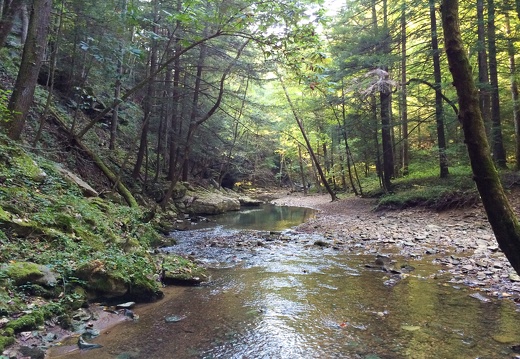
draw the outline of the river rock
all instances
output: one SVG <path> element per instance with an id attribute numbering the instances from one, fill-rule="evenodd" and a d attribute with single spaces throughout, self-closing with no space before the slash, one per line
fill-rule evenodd
<path id="1" fill-rule="evenodd" d="M 175 323 L 183 320 L 187 317 L 183 315 L 173 315 L 165 317 L 165 322 L 168 323 Z"/>
<path id="2" fill-rule="evenodd" d="M 136 303 L 134 302 L 128 302 L 124 303 L 118 304 L 116 306 L 116 309 L 130 309 L 134 307 Z"/>
<path id="3" fill-rule="evenodd" d="M 213 191 L 202 189 L 196 192 L 188 192 L 186 196 L 181 201 L 177 201 L 176 204 L 182 211 L 192 214 L 211 215 L 224 213 L 228 211 L 235 211 L 240 210 L 240 202 L 238 198 L 233 198 L 215 190 Z"/>
<path id="4" fill-rule="evenodd" d="M 77 269 L 76 274 L 78 278 L 87 282 L 87 286 L 89 290 L 94 292 L 103 297 L 112 298 L 125 295 L 128 291 L 128 287 L 124 280 L 118 276 L 118 275 L 107 270 L 104 264 L 101 260 L 94 260 L 85 264 Z"/>

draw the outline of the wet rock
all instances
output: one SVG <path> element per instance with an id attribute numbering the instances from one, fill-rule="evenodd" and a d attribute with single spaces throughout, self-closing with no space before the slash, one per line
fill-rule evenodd
<path id="1" fill-rule="evenodd" d="M 484 303 L 485 303 L 492 301 L 488 298 L 479 293 L 473 293 L 469 295 L 469 296 L 478 300 Z"/>
<path id="2" fill-rule="evenodd" d="M 135 302 L 128 302 L 124 303 L 118 304 L 116 306 L 116 309 L 129 309 L 133 308 L 136 304 Z"/>
<path id="3" fill-rule="evenodd" d="M 174 323 L 179 322 L 185 319 L 187 317 L 183 315 L 172 315 L 170 316 L 165 317 L 165 322 L 168 323 Z"/>
<path id="4" fill-rule="evenodd" d="M 330 246 L 329 243 L 326 242 L 322 240 L 318 240 L 314 242 L 314 245 L 317 246 L 322 247 L 326 247 Z"/>
<path id="5" fill-rule="evenodd" d="M 102 348 L 102 345 L 91 343 L 87 342 L 83 337 L 84 336 L 80 336 L 78 340 L 78 347 L 83 350 L 90 350 L 98 348 Z"/>
<path id="6" fill-rule="evenodd" d="M 42 349 L 35 347 L 21 346 L 18 351 L 21 355 L 22 358 L 39 359 L 44 359 L 45 355 L 45 353 Z"/>

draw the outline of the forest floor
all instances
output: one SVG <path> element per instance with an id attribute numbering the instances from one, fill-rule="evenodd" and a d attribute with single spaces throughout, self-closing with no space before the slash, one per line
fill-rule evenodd
<path id="1" fill-rule="evenodd" d="M 508 298 L 520 303 L 520 278 L 499 249 L 483 208 L 480 204 L 462 209 L 447 210 L 440 212 L 422 208 L 412 208 L 401 210 L 374 210 L 377 204 L 376 200 L 356 197 L 348 197 L 331 203 L 328 195 L 315 195 L 291 194 L 281 196 L 272 202 L 282 205 L 300 206 L 318 209 L 316 217 L 297 227 L 297 231 L 320 234 L 330 241 L 329 245 L 338 250 L 350 251 L 354 253 L 366 253 L 390 256 L 400 256 L 412 259 L 431 259 L 433 263 L 440 264 L 440 273 L 451 276 L 450 283 L 470 286 L 477 291 L 479 299 L 486 301 L 488 297 Z M 520 213 L 520 191 L 514 191 L 509 195 L 516 214 Z"/>

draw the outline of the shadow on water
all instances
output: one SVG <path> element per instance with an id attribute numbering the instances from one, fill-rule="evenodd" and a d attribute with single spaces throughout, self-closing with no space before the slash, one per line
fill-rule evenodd
<path id="1" fill-rule="evenodd" d="M 166 300 L 136 308 L 140 321 L 123 323 L 94 341 L 105 347 L 93 351 L 72 353 L 68 358 L 281 358 L 355 358 L 372 359 L 383 358 L 506 358 L 512 356 L 511 345 L 520 344 L 520 315 L 511 301 L 481 301 L 471 297 L 472 289 L 455 287 L 437 273 L 439 269 L 427 261 L 406 262 L 396 257 L 397 264 L 412 264 L 416 269 L 408 274 L 394 274 L 366 267 L 366 263 L 373 263 L 375 256 L 357 255 L 309 245 L 315 239 L 289 232 L 290 240 L 274 241 L 271 245 L 248 250 L 229 248 L 228 254 L 239 258 L 234 267 L 211 270 L 213 280 L 205 286 L 185 288 L 169 287 Z M 195 243 L 200 236 L 236 237 L 236 232 L 220 228 L 187 234 L 181 241 Z M 187 316 L 184 320 L 174 323 L 166 323 L 165 318 L 173 315 Z M 218 251 L 222 248 L 208 246 L 206 254 L 213 250 Z M 259 237 L 258 233 L 250 232 L 250 236 Z M 191 248 L 185 242 L 180 248 Z"/>

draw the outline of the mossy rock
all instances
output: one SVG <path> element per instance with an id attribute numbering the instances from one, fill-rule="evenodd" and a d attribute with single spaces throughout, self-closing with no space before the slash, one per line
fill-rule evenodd
<path id="1" fill-rule="evenodd" d="M 165 295 L 159 290 L 159 286 L 157 281 L 153 279 L 143 278 L 134 282 L 131 285 L 127 296 L 131 300 L 141 302 L 151 302 L 161 298 Z"/>
<path id="2" fill-rule="evenodd" d="M 23 218 L 19 218 L 10 216 L 4 220 L 0 219 L 0 228 L 10 229 L 14 235 L 21 237 L 26 237 L 32 235 L 32 236 L 36 235 L 40 235 L 44 233 L 38 224 L 30 220 Z"/>
<path id="3" fill-rule="evenodd" d="M 44 273 L 40 269 L 40 265 L 30 262 L 15 262 L 10 264 L 9 264 L 3 269 L 8 278 L 10 278 L 17 286 L 25 284 L 29 282 L 33 282 L 38 279 L 44 276 Z"/>
<path id="4" fill-rule="evenodd" d="M 43 309 L 39 309 L 25 315 L 21 317 L 11 321 L 6 324 L 6 329 L 11 329 L 15 332 L 27 331 L 35 328 L 43 323 L 45 319 L 45 312 Z"/>
<path id="5" fill-rule="evenodd" d="M 7 316 L 12 313 L 21 311 L 23 304 L 22 300 L 20 298 L 11 296 L 4 287 L 0 287 L 0 316 Z"/>
<path id="6" fill-rule="evenodd" d="M 15 262 L 4 266 L 3 271 L 7 277 L 11 279 L 15 285 L 19 286 L 24 285 L 38 285 L 47 295 L 39 294 L 43 296 L 53 296 L 52 292 L 47 291 L 56 287 L 57 281 L 57 275 L 46 266 L 30 262 Z"/>
<path id="7" fill-rule="evenodd" d="M 111 298 L 123 296 L 128 293 L 128 285 L 122 276 L 118 273 L 107 270 L 104 263 L 99 260 L 93 260 L 76 269 L 76 277 L 86 282 L 86 287 L 88 292 L 94 294 L 94 296 L 99 296 L 107 298 Z"/>
<path id="8" fill-rule="evenodd" d="M 37 182 L 42 182 L 48 176 L 37 164 L 33 159 L 28 156 L 24 154 L 19 155 L 12 158 L 13 165 L 21 171 L 31 180 Z"/>
<path id="9" fill-rule="evenodd" d="M 12 336 L 0 335 L 0 352 L 1 352 L 7 347 L 13 344 L 14 344 L 15 340 L 14 336 Z"/>
<path id="10" fill-rule="evenodd" d="M 177 255 L 167 255 L 162 257 L 163 283 L 167 284 L 188 285 L 196 285 L 208 280 L 208 276 L 205 268 L 202 267 L 189 260 Z"/>

